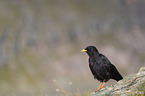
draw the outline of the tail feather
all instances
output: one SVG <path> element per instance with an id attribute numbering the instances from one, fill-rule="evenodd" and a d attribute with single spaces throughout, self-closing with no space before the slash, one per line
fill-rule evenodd
<path id="1" fill-rule="evenodd" d="M 120 76 L 118 76 L 118 78 L 116 78 L 117 83 L 118 81 L 123 79 L 123 78 L 120 74 Z"/>
<path id="2" fill-rule="evenodd" d="M 117 81 L 118 83 L 118 81 L 123 79 L 124 78 L 120 75 L 119 71 L 118 74 L 114 74 L 112 77 L 111 75 L 112 79 L 113 79 Z"/>

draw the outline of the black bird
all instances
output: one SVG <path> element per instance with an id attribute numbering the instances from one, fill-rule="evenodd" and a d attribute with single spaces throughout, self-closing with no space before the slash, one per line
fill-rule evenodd
<path id="1" fill-rule="evenodd" d="M 99 87 L 96 91 L 100 90 L 102 87 L 103 89 L 103 87 L 108 80 L 113 79 L 117 81 L 122 80 L 120 79 L 124 79 L 123 78 L 120 73 L 119 73 L 114 65 L 109 61 L 107 57 L 100 53 L 99 52 L 96 48 L 97 47 L 91 46 L 89 46 L 84 49 L 80 51 L 82 52 L 86 52 L 88 54 L 89 58 L 89 66 L 92 73 L 95 79 L 99 80 L 101 83 Z"/>

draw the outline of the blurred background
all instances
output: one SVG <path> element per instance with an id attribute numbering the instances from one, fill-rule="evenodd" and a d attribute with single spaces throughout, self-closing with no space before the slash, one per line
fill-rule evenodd
<path id="1" fill-rule="evenodd" d="M 110 61 L 116 66 L 119 71 L 124 77 L 127 75 L 132 74 L 138 71 L 140 67 L 145 65 L 145 5 L 145 0 L 0 0 L 0 96 L 39 96 L 43 94 L 46 96 L 63 96 L 63 93 L 60 92 L 61 89 L 74 93 L 80 91 L 81 95 L 82 94 L 86 93 L 84 92 L 95 91 L 101 83 L 94 79 L 90 71 L 88 64 L 88 57 L 86 53 L 82 53 L 79 51 L 89 45 L 93 45 L 97 47 L 99 51 L 109 58 Z M 111 79 L 105 86 L 117 83 Z"/>

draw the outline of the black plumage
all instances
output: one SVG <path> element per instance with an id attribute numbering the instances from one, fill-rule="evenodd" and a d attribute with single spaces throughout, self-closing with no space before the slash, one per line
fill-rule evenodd
<path id="1" fill-rule="evenodd" d="M 96 48 L 97 47 L 91 46 L 89 46 L 87 47 L 80 52 L 86 52 L 88 54 L 89 58 L 89 66 L 92 73 L 95 79 L 99 80 L 101 83 L 99 87 L 97 91 L 96 89 L 97 92 L 101 87 L 102 89 L 104 85 L 107 81 L 111 79 L 113 79 L 117 81 L 122 80 L 120 79 L 124 79 L 123 78 L 120 73 L 119 73 L 114 65 L 109 61 L 107 57 L 100 53 L 99 52 Z M 103 85 L 102 82 L 103 83 L 104 83 Z"/>

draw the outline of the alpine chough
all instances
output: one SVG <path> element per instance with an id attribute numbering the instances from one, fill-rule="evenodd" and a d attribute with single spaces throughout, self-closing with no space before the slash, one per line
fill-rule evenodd
<path id="1" fill-rule="evenodd" d="M 84 49 L 80 51 L 82 52 L 86 52 L 88 54 L 89 58 L 89 66 L 92 73 L 95 79 L 99 80 L 101 83 L 99 87 L 96 91 L 100 90 L 102 87 L 103 89 L 103 87 L 108 80 L 113 79 L 117 81 L 122 80 L 120 79 L 124 79 L 123 78 L 120 73 L 119 73 L 114 65 L 109 61 L 107 57 L 100 53 L 99 52 L 96 48 L 97 47 L 91 46 L 89 46 Z"/>

